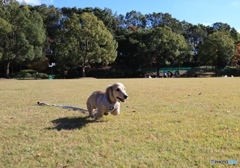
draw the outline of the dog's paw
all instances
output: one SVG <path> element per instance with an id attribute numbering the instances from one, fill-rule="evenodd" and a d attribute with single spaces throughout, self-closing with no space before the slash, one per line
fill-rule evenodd
<path id="1" fill-rule="evenodd" d="M 104 115 L 108 115 L 110 113 L 106 112 L 105 111 Z"/>

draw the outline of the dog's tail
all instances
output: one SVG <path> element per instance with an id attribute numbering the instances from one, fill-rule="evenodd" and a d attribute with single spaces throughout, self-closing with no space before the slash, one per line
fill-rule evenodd
<path id="1" fill-rule="evenodd" d="M 86 113 L 89 111 L 83 108 L 76 107 L 72 106 L 68 106 L 57 104 L 50 104 L 43 102 L 38 102 L 36 103 L 40 106 L 49 106 L 62 107 L 64 109 L 70 109 L 75 111 L 79 111 L 85 114 Z"/>

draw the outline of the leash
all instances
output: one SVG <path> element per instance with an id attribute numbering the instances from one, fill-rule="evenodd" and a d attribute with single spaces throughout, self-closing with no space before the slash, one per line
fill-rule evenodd
<path id="1" fill-rule="evenodd" d="M 50 104 L 43 102 L 38 102 L 36 103 L 40 106 L 49 106 L 60 107 L 64 109 L 68 109 L 76 111 L 80 111 L 85 114 L 86 113 L 89 111 L 83 108 L 76 107 L 72 106 L 68 106 L 57 104 Z"/>

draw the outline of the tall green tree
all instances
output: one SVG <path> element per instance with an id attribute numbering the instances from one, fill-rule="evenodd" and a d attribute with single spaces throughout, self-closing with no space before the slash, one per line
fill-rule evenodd
<path id="1" fill-rule="evenodd" d="M 44 47 L 43 50 L 48 59 L 48 62 L 50 66 L 54 61 L 55 63 L 55 57 L 54 59 L 55 53 L 56 41 L 58 41 L 61 36 L 60 31 L 62 25 L 61 24 L 62 15 L 60 9 L 56 8 L 53 6 L 47 6 L 44 4 L 43 4 L 39 6 L 34 6 L 29 9 L 34 10 L 36 10 L 41 16 L 43 20 L 44 26 L 46 29 L 46 39 L 44 43 Z"/>
<path id="2" fill-rule="evenodd" d="M 207 31 L 205 26 L 200 24 L 198 25 L 193 25 L 187 22 L 183 21 L 182 24 L 184 28 L 185 31 L 184 31 L 183 35 L 187 41 L 190 47 L 191 47 L 191 52 L 192 50 L 190 61 L 191 65 L 198 65 L 197 58 L 198 57 L 199 45 L 201 45 L 206 38 L 207 36 Z M 185 60 L 186 63 L 189 60 Z"/>
<path id="3" fill-rule="evenodd" d="M 184 30 L 182 26 L 181 22 L 171 16 L 170 14 L 166 13 L 155 13 L 154 11 L 154 13 L 146 15 L 146 19 L 147 27 L 149 28 L 153 28 L 167 26 L 171 28 L 174 33 L 178 33 L 179 34 L 183 33 Z"/>
<path id="4" fill-rule="evenodd" d="M 158 27 L 153 30 L 151 37 L 151 41 L 150 43 L 153 54 L 157 68 L 158 77 L 159 75 L 159 70 L 161 66 L 164 66 L 174 64 L 182 64 L 181 60 L 183 60 L 179 57 L 182 57 L 189 53 L 189 47 L 185 39 L 182 35 L 174 33 L 170 27 L 166 26 L 162 27 Z"/>
<path id="5" fill-rule="evenodd" d="M 134 31 L 130 30 L 121 30 L 117 31 L 116 39 L 117 39 L 119 47 L 118 48 L 118 54 L 119 52 L 118 59 L 119 63 L 124 62 L 125 67 L 126 65 L 131 69 L 132 73 L 134 73 L 139 69 L 145 67 L 150 66 L 152 62 L 152 58 L 151 55 L 150 48 L 148 45 L 150 39 L 149 38 L 151 30 L 149 29 L 138 29 Z"/>
<path id="6" fill-rule="evenodd" d="M 146 26 L 146 16 L 142 14 L 140 13 L 142 12 L 138 12 L 133 10 L 134 11 L 127 12 L 125 18 L 125 24 L 129 26 L 127 27 L 132 26 L 134 26 L 138 28 L 145 28 Z"/>
<path id="7" fill-rule="evenodd" d="M 1 18 L 0 19 L 0 36 L 3 41 L 3 38 L 6 34 L 11 32 L 12 30 L 12 25 L 7 21 Z M 0 48 L 0 60 L 2 58 L 4 50 L 4 48 Z"/>
<path id="8" fill-rule="evenodd" d="M 58 44 L 58 56 L 59 60 L 65 61 L 61 64 L 63 66 L 67 64 L 75 68 L 82 67 L 82 76 L 85 77 L 85 68 L 91 64 L 100 63 L 104 65 L 111 63 L 116 59 L 117 53 L 116 48 L 117 50 L 117 43 L 114 39 L 112 35 L 105 26 L 102 21 L 98 20 L 96 16 L 91 13 L 82 13 L 81 15 L 75 14 L 68 18 L 64 21 L 62 30 L 63 36 L 63 42 Z"/>
<path id="9" fill-rule="evenodd" d="M 211 34 L 217 31 L 220 31 L 228 33 L 233 39 L 235 42 L 239 41 L 239 34 L 236 29 L 232 27 L 226 23 L 218 22 L 214 23 L 212 26 L 208 26 L 207 28 L 208 34 Z"/>
<path id="10" fill-rule="evenodd" d="M 5 65 L 5 77 L 9 78 L 9 70 L 10 64 L 14 61 L 19 63 L 19 64 L 23 63 L 27 63 L 32 60 L 43 56 L 42 51 L 42 45 L 45 39 L 45 31 L 42 19 L 40 15 L 35 11 L 30 11 L 27 6 L 21 6 L 16 2 L 12 2 L 7 6 L 0 6 L 0 18 L 2 18 L 2 22 L 4 19 L 5 26 L 10 27 L 6 31 L 1 33 L 0 48 L 2 55 L 1 60 Z"/>
<path id="11" fill-rule="evenodd" d="M 98 9 L 97 7 L 93 9 L 93 14 L 100 20 L 102 20 L 106 28 L 114 35 L 115 35 L 115 31 L 117 30 L 118 25 L 117 14 L 112 11 L 111 9 L 105 8 L 103 10 L 99 8 Z"/>
<path id="12" fill-rule="evenodd" d="M 107 29 L 114 35 L 114 31 L 116 31 L 118 25 L 117 14 L 112 12 L 112 10 L 107 8 L 101 9 L 97 7 L 95 8 L 90 7 L 82 8 L 75 8 L 77 7 L 71 8 L 64 7 L 60 9 L 62 10 L 61 11 L 63 15 L 63 16 L 68 18 L 72 16 L 73 14 L 77 14 L 81 15 L 81 14 L 86 12 L 87 13 L 93 13 L 99 20 L 103 21 L 104 24 Z"/>
<path id="13" fill-rule="evenodd" d="M 35 10 L 36 11 L 40 14 L 43 20 L 44 25 L 46 29 L 46 36 L 52 39 L 57 39 L 59 34 L 58 33 L 59 28 L 61 27 L 61 23 L 60 23 L 62 15 L 60 11 L 60 9 L 56 8 L 53 6 L 46 6 L 46 4 L 43 4 L 39 6 L 29 6 L 30 10 L 33 11 Z"/>
<path id="14" fill-rule="evenodd" d="M 218 69 L 223 68 L 227 65 L 234 55 L 235 47 L 234 41 L 228 33 L 220 31 L 217 31 L 209 35 L 202 45 L 200 46 L 199 53 L 199 58 L 202 65 L 210 65 L 216 67 L 216 73 Z"/>

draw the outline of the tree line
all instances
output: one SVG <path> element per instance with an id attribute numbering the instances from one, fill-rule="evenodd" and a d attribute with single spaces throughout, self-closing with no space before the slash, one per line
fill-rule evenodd
<path id="1" fill-rule="evenodd" d="M 159 75 L 160 68 L 170 66 L 175 67 L 208 65 L 213 67 L 217 70 L 228 65 L 236 66 L 240 63 L 238 59 L 238 54 L 235 54 L 237 46 L 240 40 L 240 34 L 232 27 L 226 23 L 217 22 L 210 26 L 206 26 L 201 24 L 195 25 L 187 22 L 178 20 L 167 13 L 157 13 L 143 14 L 134 10 L 126 13 L 125 15 L 114 12 L 110 9 L 90 8 L 57 8 L 53 6 L 48 6 L 44 4 L 37 6 L 24 5 L 12 0 L 9 5 L 0 4 L 0 74 L 9 77 L 11 73 L 18 72 L 24 67 L 34 69 L 40 72 L 45 72 L 51 66 L 60 71 L 71 70 L 79 70 L 82 76 L 86 76 L 86 69 L 90 69 L 102 67 L 109 65 L 129 70 L 133 74 L 144 68 L 154 67 Z"/>

